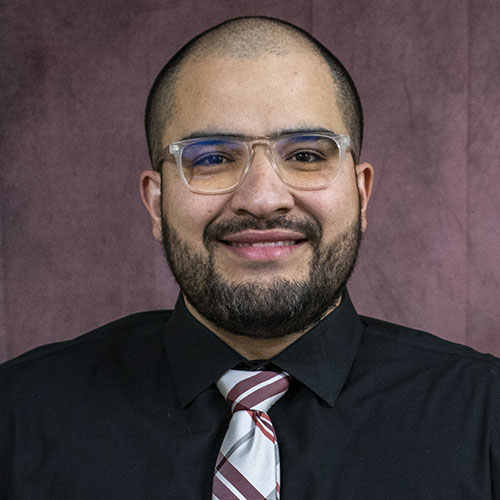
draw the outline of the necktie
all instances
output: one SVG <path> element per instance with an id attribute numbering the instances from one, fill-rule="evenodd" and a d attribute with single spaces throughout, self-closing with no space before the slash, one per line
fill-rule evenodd
<path id="1" fill-rule="evenodd" d="M 279 453 L 275 430 L 267 413 L 271 407 L 287 391 L 289 384 L 288 374 L 265 371 L 251 371 L 229 370 L 220 379 L 217 386 L 224 397 L 231 405 L 232 417 L 218 456 L 215 469 L 212 500 L 280 500 L 280 470 Z"/>

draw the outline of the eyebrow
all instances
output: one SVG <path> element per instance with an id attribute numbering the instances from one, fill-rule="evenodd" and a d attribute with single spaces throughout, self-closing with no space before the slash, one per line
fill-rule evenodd
<path id="1" fill-rule="evenodd" d="M 197 130 L 181 138 L 180 140 L 187 140 L 197 138 L 202 138 L 218 136 L 219 137 L 228 137 L 242 139 L 251 139 L 253 136 L 220 130 Z M 270 139 L 275 139 L 283 135 L 295 133 L 334 133 L 334 132 L 323 127 L 296 127 L 298 128 L 283 129 L 277 130 L 268 135 L 264 136 Z"/>

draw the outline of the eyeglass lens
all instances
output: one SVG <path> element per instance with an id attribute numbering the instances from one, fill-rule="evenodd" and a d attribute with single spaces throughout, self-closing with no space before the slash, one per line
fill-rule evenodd
<path id="1" fill-rule="evenodd" d="M 327 186 L 335 177 L 339 168 L 339 149 L 337 143 L 329 137 L 310 135 L 296 135 L 282 138 L 273 143 L 271 149 L 274 161 L 284 182 L 294 187 L 306 189 L 315 189 Z M 240 181 L 249 161 L 251 152 L 245 142 L 229 139 L 213 139 L 207 138 L 188 145 L 184 148 L 181 160 L 184 177 L 189 185 L 200 191 L 215 191 L 228 189 L 234 186 Z"/>

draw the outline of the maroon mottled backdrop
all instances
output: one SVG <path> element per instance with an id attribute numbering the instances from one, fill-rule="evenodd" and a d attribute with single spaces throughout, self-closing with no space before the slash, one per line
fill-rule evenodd
<path id="1" fill-rule="evenodd" d="M 0 39 L 2 55 L 0 102 L 1 115 L 0 254 L 0 360 L 12 357 L 36 345 L 72 337 L 119 316 L 139 310 L 172 306 L 177 292 L 159 248 L 151 236 L 149 222 L 138 196 L 138 173 L 149 166 L 142 126 L 144 102 L 151 82 L 168 57 L 196 33 L 231 16 L 254 14 L 275 16 L 296 23 L 314 34 L 343 60 L 358 84 L 366 111 L 366 140 L 363 158 L 376 166 L 376 183 L 369 214 L 369 227 L 350 291 L 360 312 L 432 331 L 445 338 L 500 355 L 500 319 L 496 311 L 499 294 L 500 156 L 500 3 L 496 0 L 463 0 L 404 2 L 396 0 L 255 0 L 163 0 L 53 1 L 45 0 L 2 2 Z"/>

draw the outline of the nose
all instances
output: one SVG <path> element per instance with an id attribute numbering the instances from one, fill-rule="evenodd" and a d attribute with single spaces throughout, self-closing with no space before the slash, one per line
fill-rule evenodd
<path id="1" fill-rule="evenodd" d="M 231 200 L 231 208 L 236 215 L 251 215 L 257 218 L 266 218 L 275 215 L 282 215 L 290 211 L 295 206 L 295 199 L 289 187 L 281 181 L 272 163 L 272 159 L 269 150 L 263 147 L 256 147 L 254 153 L 249 170 L 243 182 L 234 193 Z"/>

